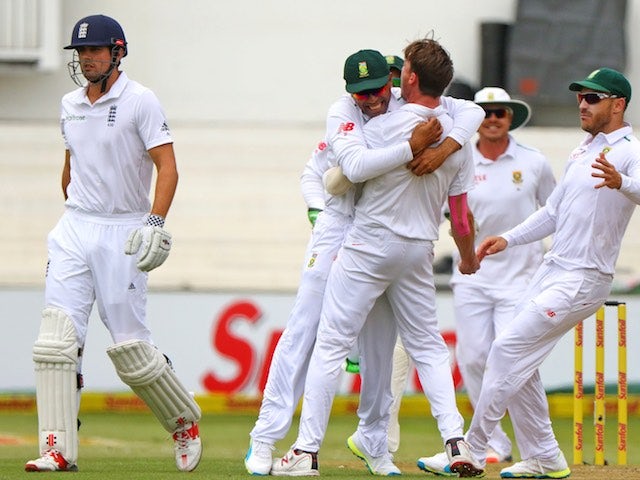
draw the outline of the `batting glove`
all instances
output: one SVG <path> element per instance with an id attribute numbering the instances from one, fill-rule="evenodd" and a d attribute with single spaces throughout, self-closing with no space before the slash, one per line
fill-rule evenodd
<path id="1" fill-rule="evenodd" d="M 319 214 L 322 210 L 321 209 L 313 208 L 309 208 L 307 214 L 312 227 L 315 226 L 316 221 Z"/>
<path id="2" fill-rule="evenodd" d="M 150 215 L 146 225 L 137 229 L 132 232 L 125 244 L 125 254 L 130 255 L 137 254 L 138 258 L 137 263 L 137 267 L 142 271 L 148 272 L 163 264 L 170 252 L 172 241 L 171 234 L 162 228 L 165 219 L 157 215 Z"/>

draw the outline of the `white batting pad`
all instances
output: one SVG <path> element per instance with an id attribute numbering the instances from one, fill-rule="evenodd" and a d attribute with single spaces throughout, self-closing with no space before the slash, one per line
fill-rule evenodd
<path id="1" fill-rule="evenodd" d="M 43 310 L 39 335 L 33 347 L 33 357 L 35 368 L 38 420 L 39 424 L 39 446 L 41 454 L 50 449 L 57 449 L 69 463 L 76 463 L 78 455 L 78 427 L 77 423 L 78 409 L 78 397 L 77 370 L 79 349 L 74 325 L 64 312 L 54 307 L 48 307 Z"/>
<path id="2" fill-rule="evenodd" d="M 149 343 L 141 340 L 133 340 L 119 343 L 108 348 L 107 352 L 112 361 L 121 380 L 130 387 L 148 406 L 168 432 L 172 433 L 186 422 L 197 422 L 201 416 L 201 410 L 190 394 L 179 380 L 163 354 Z"/>

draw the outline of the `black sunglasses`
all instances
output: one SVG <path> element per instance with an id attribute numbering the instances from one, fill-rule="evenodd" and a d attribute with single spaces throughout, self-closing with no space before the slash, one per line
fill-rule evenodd
<path id="1" fill-rule="evenodd" d="M 593 105 L 599 103 L 601 100 L 611 98 L 620 98 L 616 95 L 598 92 L 589 92 L 587 93 L 577 93 L 577 100 L 579 105 L 583 100 L 588 104 Z"/>
<path id="2" fill-rule="evenodd" d="M 492 114 L 496 116 L 496 118 L 501 119 L 505 117 L 509 111 L 507 108 L 496 108 L 494 109 L 484 109 L 485 111 L 485 119 L 486 119 L 490 118 Z"/>

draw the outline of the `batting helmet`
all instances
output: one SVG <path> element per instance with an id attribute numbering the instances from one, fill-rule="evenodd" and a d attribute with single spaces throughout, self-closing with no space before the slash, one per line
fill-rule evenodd
<path id="1" fill-rule="evenodd" d="M 64 47 L 64 49 L 74 49 L 84 46 L 108 46 L 121 47 L 124 51 L 124 56 L 127 56 L 127 44 L 122 27 L 117 21 L 110 17 L 103 15 L 92 15 L 80 19 L 75 25 L 73 30 L 70 44 Z"/>

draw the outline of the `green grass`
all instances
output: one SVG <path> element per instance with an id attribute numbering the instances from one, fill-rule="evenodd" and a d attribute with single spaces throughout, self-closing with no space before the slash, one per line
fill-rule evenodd
<path id="1" fill-rule="evenodd" d="M 91 480 L 125 479 L 129 480 L 178 478 L 185 475 L 174 468 L 171 439 L 150 414 L 82 414 L 81 440 L 79 466 L 82 479 Z M 250 479 L 244 468 L 243 460 L 248 444 L 248 434 L 255 421 L 255 416 L 237 415 L 205 415 L 199 425 L 204 447 L 203 459 L 197 470 L 189 474 L 191 479 Z M 0 480 L 27 478 L 43 474 L 25 473 L 23 469 L 25 461 L 36 456 L 36 440 L 37 418 L 31 414 L 0 414 Z M 319 459 L 322 477 L 372 480 L 363 465 L 345 446 L 346 438 L 354 431 L 356 424 L 355 416 L 332 416 Z M 414 465 L 418 457 L 435 453 L 441 449 L 441 442 L 432 417 L 401 417 L 402 441 L 400 449 L 395 458 L 405 478 L 425 478 L 425 474 Z M 629 464 L 640 465 L 640 417 L 631 417 L 629 424 Z M 570 463 L 572 458 L 572 427 L 570 418 L 554 420 L 556 435 Z M 612 419 L 607 425 L 607 459 L 615 464 L 615 432 L 616 422 Z M 289 435 L 277 445 L 277 454 L 283 454 L 294 440 L 297 429 L 297 418 Z M 585 461 L 592 461 L 592 429 L 585 423 Z M 508 420 L 505 425 L 506 430 L 512 433 Z"/>

